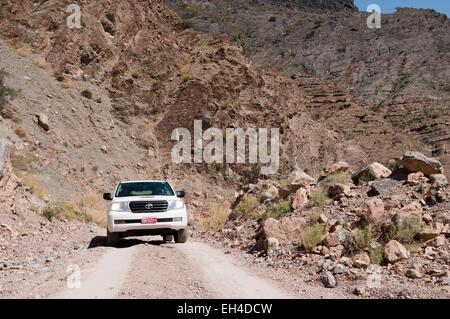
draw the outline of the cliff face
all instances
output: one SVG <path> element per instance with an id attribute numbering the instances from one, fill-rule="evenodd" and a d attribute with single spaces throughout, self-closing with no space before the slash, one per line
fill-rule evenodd
<path id="1" fill-rule="evenodd" d="M 395 126 L 405 129 L 427 144 L 431 155 L 439 157 L 449 170 L 450 166 L 450 98 L 448 81 L 450 54 L 448 48 L 450 44 L 449 19 L 444 15 L 430 10 L 400 9 L 394 14 L 382 15 L 382 29 L 369 29 L 366 24 L 368 14 L 359 12 L 318 12 L 260 2 L 245 3 L 236 1 L 226 3 L 222 0 L 202 1 L 184 1 L 182 6 L 179 0 L 166 0 L 175 11 L 192 22 L 195 29 L 213 34 L 227 33 L 233 40 L 242 45 L 247 56 L 259 64 L 282 73 L 289 77 L 317 76 L 329 82 L 337 83 L 366 109 L 378 114 Z"/>

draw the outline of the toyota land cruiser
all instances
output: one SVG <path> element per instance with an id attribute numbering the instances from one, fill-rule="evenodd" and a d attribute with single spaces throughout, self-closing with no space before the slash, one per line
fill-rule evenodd
<path id="1" fill-rule="evenodd" d="M 186 242 L 188 234 L 187 225 L 187 212 L 186 207 L 182 199 L 185 195 L 184 191 L 180 191 L 175 193 L 172 187 L 167 181 L 151 180 L 145 181 L 125 181 L 118 184 L 114 193 L 105 193 L 102 197 L 106 200 L 111 201 L 107 214 L 107 245 L 116 247 L 121 237 L 155 235 L 162 235 L 165 242 L 174 240 L 177 244 Z"/>

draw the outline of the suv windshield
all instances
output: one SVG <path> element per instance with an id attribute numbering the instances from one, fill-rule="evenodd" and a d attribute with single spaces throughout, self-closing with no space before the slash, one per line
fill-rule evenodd
<path id="1" fill-rule="evenodd" d="M 164 182 L 134 182 L 130 183 L 122 183 L 118 186 L 115 197 L 141 196 L 152 195 L 169 196 L 173 196 L 174 194 L 171 188 L 168 183 Z"/>

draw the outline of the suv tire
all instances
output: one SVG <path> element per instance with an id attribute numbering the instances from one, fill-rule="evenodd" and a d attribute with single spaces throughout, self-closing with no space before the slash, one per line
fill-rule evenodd
<path id="1" fill-rule="evenodd" d="M 119 239 L 119 233 L 112 233 L 107 230 L 107 234 L 106 243 L 107 246 L 114 247 L 118 245 Z"/>

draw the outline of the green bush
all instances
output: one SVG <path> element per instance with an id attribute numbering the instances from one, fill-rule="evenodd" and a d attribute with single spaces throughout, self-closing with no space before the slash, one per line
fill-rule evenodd
<path id="1" fill-rule="evenodd" d="M 339 172 L 329 175 L 327 179 L 332 182 L 337 183 L 344 184 L 351 181 L 350 175 L 348 173 L 344 172 Z"/>
<path id="2" fill-rule="evenodd" d="M 260 205 L 259 201 L 258 200 L 255 196 L 251 195 L 245 195 L 241 200 L 239 204 L 236 207 L 234 211 L 233 216 L 235 218 L 241 218 L 245 220 L 248 220 L 258 218 L 257 209 Z"/>
<path id="3" fill-rule="evenodd" d="M 82 96 L 88 99 L 92 99 L 93 95 L 92 92 L 86 89 L 87 90 L 83 90 L 81 93 Z"/>
<path id="4" fill-rule="evenodd" d="M 83 222 L 92 222 L 92 217 L 85 213 L 81 213 L 72 206 L 68 204 L 62 204 L 56 207 L 48 207 L 43 210 L 42 215 L 50 221 L 52 221 L 54 218 L 60 220 L 77 220 Z"/>
<path id="5" fill-rule="evenodd" d="M 185 74 L 181 76 L 181 79 L 183 83 L 186 83 L 192 80 L 192 77 L 189 75 Z"/>
<path id="6" fill-rule="evenodd" d="M 187 29 L 193 28 L 194 24 L 192 20 L 190 19 L 183 19 L 181 23 L 179 24 L 180 28 L 184 30 Z"/>
<path id="7" fill-rule="evenodd" d="M 419 234 L 422 229 L 422 222 L 420 216 L 416 216 L 414 215 L 408 217 L 403 220 L 401 224 L 397 227 L 396 236 L 396 238 L 399 242 L 407 244 L 412 243 L 417 235 Z"/>
<path id="8" fill-rule="evenodd" d="M 317 225 L 306 226 L 301 232 L 300 236 L 302 244 L 305 250 L 309 252 L 311 251 L 321 243 L 324 237 L 325 233 L 325 226 L 321 224 L 315 224 Z"/>
<path id="9" fill-rule="evenodd" d="M 314 207 L 320 207 L 324 206 L 328 203 L 329 199 L 327 192 L 323 190 L 314 190 L 316 191 L 311 191 L 310 198 L 310 205 Z"/>
<path id="10" fill-rule="evenodd" d="M 54 75 L 56 80 L 59 82 L 63 82 L 65 79 L 64 75 L 62 74 L 57 73 L 57 74 Z"/>
<path id="11" fill-rule="evenodd" d="M 269 205 L 261 217 L 264 219 L 273 218 L 278 219 L 292 211 L 291 202 L 289 201 L 282 201 L 282 202 Z"/>
<path id="12" fill-rule="evenodd" d="M 382 248 L 374 248 L 370 247 L 369 250 L 369 254 L 371 263 L 379 265 L 382 264 L 383 260 L 384 260 Z"/>
<path id="13" fill-rule="evenodd" d="M 373 238 L 372 229 L 368 226 L 364 227 L 366 228 L 356 228 L 352 230 L 353 239 L 354 245 L 355 243 L 356 248 L 362 250 L 368 247 Z"/>

